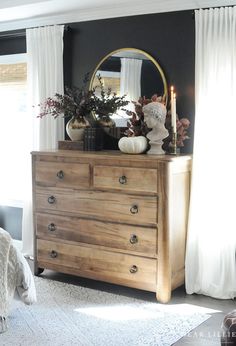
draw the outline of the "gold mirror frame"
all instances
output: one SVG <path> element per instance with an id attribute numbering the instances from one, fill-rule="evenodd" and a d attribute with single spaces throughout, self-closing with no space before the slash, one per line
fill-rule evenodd
<path id="1" fill-rule="evenodd" d="M 123 51 L 133 51 L 137 53 L 142 54 L 145 56 L 154 64 L 158 71 L 161 77 L 163 84 L 164 95 L 166 100 L 166 103 L 167 105 L 168 97 L 167 82 L 163 71 L 158 62 L 149 54 L 142 50 L 135 48 L 122 48 L 115 50 L 106 55 L 98 64 L 95 69 L 90 80 L 89 89 L 90 91 L 93 87 L 93 85 L 96 74 L 99 68 L 107 59 L 113 55 Z M 142 96 L 146 96 L 144 95 L 139 95 Z"/>

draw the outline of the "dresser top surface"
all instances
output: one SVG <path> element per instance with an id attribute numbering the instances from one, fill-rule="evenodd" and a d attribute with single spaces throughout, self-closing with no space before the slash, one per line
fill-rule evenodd
<path id="1" fill-rule="evenodd" d="M 192 156 L 188 154 L 188 155 L 181 154 L 175 155 L 162 155 L 140 154 L 125 154 L 117 150 L 97 151 L 91 151 L 69 150 L 51 150 L 47 151 L 33 151 L 31 154 L 34 156 L 42 155 L 43 156 L 52 156 L 78 158 L 99 159 L 99 158 L 103 159 L 106 158 L 106 159 L 131 161 L 133 160 L 142 162 L 149 161 L 147 162 L 154 161 L 162 161 L 166 162 L 173 161 L 187 161 L 192 159 Z"/>

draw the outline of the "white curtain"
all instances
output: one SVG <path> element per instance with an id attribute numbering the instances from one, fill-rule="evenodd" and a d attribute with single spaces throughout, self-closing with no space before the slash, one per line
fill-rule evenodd
<path id="1" fill-rule="evenodd" d="M 236 298 L 236 205 L 235 201 L 236 191 L 235 145 L 236 117 L 235 105 L 236 99 L 236 7 L 204 10 L 195 11 L 196 31 L 196 68 L 195 72 L 196 80 L 196 106 L 195 127 L 192 182 L 189 226 L 186 259 L 186 289 L 188 294 L 199 293 L 217 298 L 228 299 Z"/>
<path id="2" fill-rule="evenodd" d="M 43 101 L 48 97 L 52 97 L 57 93 L 64 94 L 63 69 L 63 40 L 64 26 L 49 26 L 30 29 L 26 29 L 27 55 L 27 64 L 28 68 L 27 72 L 29 100 L 29 120 L 32 124 L 32 139 L 31 134 L 27 134 L 29 137 L 29 145 L 28 149 L 29 155 L 28 167 L 26 169 L 25 175 L 27 183 L 27 188 L 25 192 L 25 197 L 23 211 L 22 229 L 23 253 L 32 256 L 33 254 L 33 230 L 32 207 L 31 161 L 30 152 L 33 150 L 47 150 L 56 149 L 58 144 L 58 140 L 64 140 L 64 120 L 62 116 L 55 120 L 52 116 L 47 116 L 43 119 L 37 118 L 38 109 L 31 106 L 37 105 Z"/>
<path id="3" fill-rule="evenodd" d="M 140 59 L 125 58 L 121 58 L 121 64 L 120 85 L 120 94 L 122 95 L 126 94 L 127 95 L 127 99 L 131 101 L 138 101 L 138 99 L 141 95 L 141 76 L 142 60 Z"/>

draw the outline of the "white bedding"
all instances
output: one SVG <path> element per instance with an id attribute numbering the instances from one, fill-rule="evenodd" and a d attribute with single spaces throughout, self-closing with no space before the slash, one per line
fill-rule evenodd
<path id="1" fill-rule="evenodd" d="M 25 304 L 31 304 L 36 302 L 36 292 L 35 288 L 34 279 L 28 263 L 18 248 L 14 245 L 13 241 L 8 232 L 0 228 L 0 333 L 1 333 L 7 330 L 7 319 L 9 311 L 10 304 L 15 292 Z"/>

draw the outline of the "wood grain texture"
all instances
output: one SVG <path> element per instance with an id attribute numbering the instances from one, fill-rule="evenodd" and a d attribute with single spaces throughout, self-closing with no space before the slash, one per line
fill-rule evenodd
<path id="1" fill-rule="evenodd" d="M 61 162 L 44 162 L 38 161 L 40 162 L 36 162 L 36 172 L 35 181 L 38 186 L 52 186 L 64 188 L 88 188 L 90 185 L 90 170 L 88 164 L 77 164 Z"/>
<path id="2" fill-rule="evenodd" d="M 191 163 L 191 155 L 152 155 L 142 154 L 136 155 L 124 154 L 117 150 L 113 151 L 81 151 L 53 150 L 51 151 L 32 152 L 32 155 L 35 156 L 37 161 L 57 162 L 91 162 L 95 165 L 103 165 L 118 166 L 123 165 L 127 167 L 133 167 L 152 168 L 150 167 L 156 168 L 160 162 L 168 163 L 169 162 L 175 162 L 179 164 L 176 167 L 182 163 L 185 168 L 187 162 Z"/>
<path id="3" fill-rule="evenodd" d="M 36 232 L 38 238 L 47 239 L 53 241 L 58 239 L 81 243 L 98 245 L 111 248 L 114 250 L 117 249 L 124 250 L 131 253 L 139 253 L 147 257 L 151 257 L 155 258 L 157 255 L 157 228 L 151 228 L 107 222 L 103 222 L 95 220 L 83 219 L 76 217 L 69 217 L 50 214 L 46 214 L 36 213 Z"/>
<path id="4" fill-rule="evenodd" d="M 49 268 L 54 265 L 65 268 L 69 268 L 75 274 L 106 281 L 149 290 L 155 290 L 156 284 L 156 267 L 157 263 L 155 259 L 141 258 L 137 256 L 128 255 L 107 251 L 95 250 L 91 251 L 90 248 L 79 245 L 70 245 L 42 240 L 38 240 L 38 249 L 37 256 L 40 267 L 45 265 Z M 133 273 L 132 272 L 133 267 L 135 269 Z"/>
<path id="5" fill-rule="evenodd" d="M 126 167 L 97 166 L 94 166 L 94 187 L 99 188 L 114 189 L 122 191 L 145 192 L 156 194 L 157 192 L 157 170 L 153 169 L 130 168 Z"/>
<path id="6" fill-rule="evenodd" d="M 66 191 L 64 192 L 50 191 L 50 194 L 46 188 L 43 192 L 36 192 L 36 203 L 38 210 L 54 211 L 71 213 L 82 216 L 87 216 L 100 218 L 104 220 L 113 220 L 119 222 L 127 222 L 137 224 L 156 225 L 157 221 L 157 198 L 149 196 L 136 196 L 117 193 L 116 194 L 112 193 L 97 191 Z M 55 202 L 50 204 L 47 200 L 51 197 L 55 198 Z M 137 205 L 137 211 L 132 209 Z"/>
<path id="7" fill-rule="evenodd" d="M 184 268 L 191 174 L 191 156 L 151 155 L 128 155 L 117 152 L 85 152 L 60 150 L 62 151 L 32 152 L 33 176 L 33 192 L 35 240 L 35 273 L 41 268 L 46 268 L 76 275 L 156 292 L 157 300 L 164 303 L 170 301 L 172 290 L 184 283 Z M 64 171 L 63 179 L 58 180 L 57 173 L 60 169 Z M 118 180 L 122 177 L 122 183 Z"/>
<path id="8" fill-rule="evenodd" d="M 171 278 L 170 253 L 169 249 L 170 237 L 171 219 L 170 214 L 174 207 L 171 202 L 170 195 L 170 166 L 160 162 L 159 188 L 160 193 L 159 200 L 159 208 L 158 212 L 159 216 L 159 222 L 158 227 L 159 231 L 158 252 L 158 271 L 157 275 L 159 279 L 157 283 L 157 287 L 156 294 L 158 300 L 164 303 L 168 302 L 171 297 Z M 176 250 L 178 246 L 176 243 Z M 172 255 L 175 256 L 175 253 Z"/>

